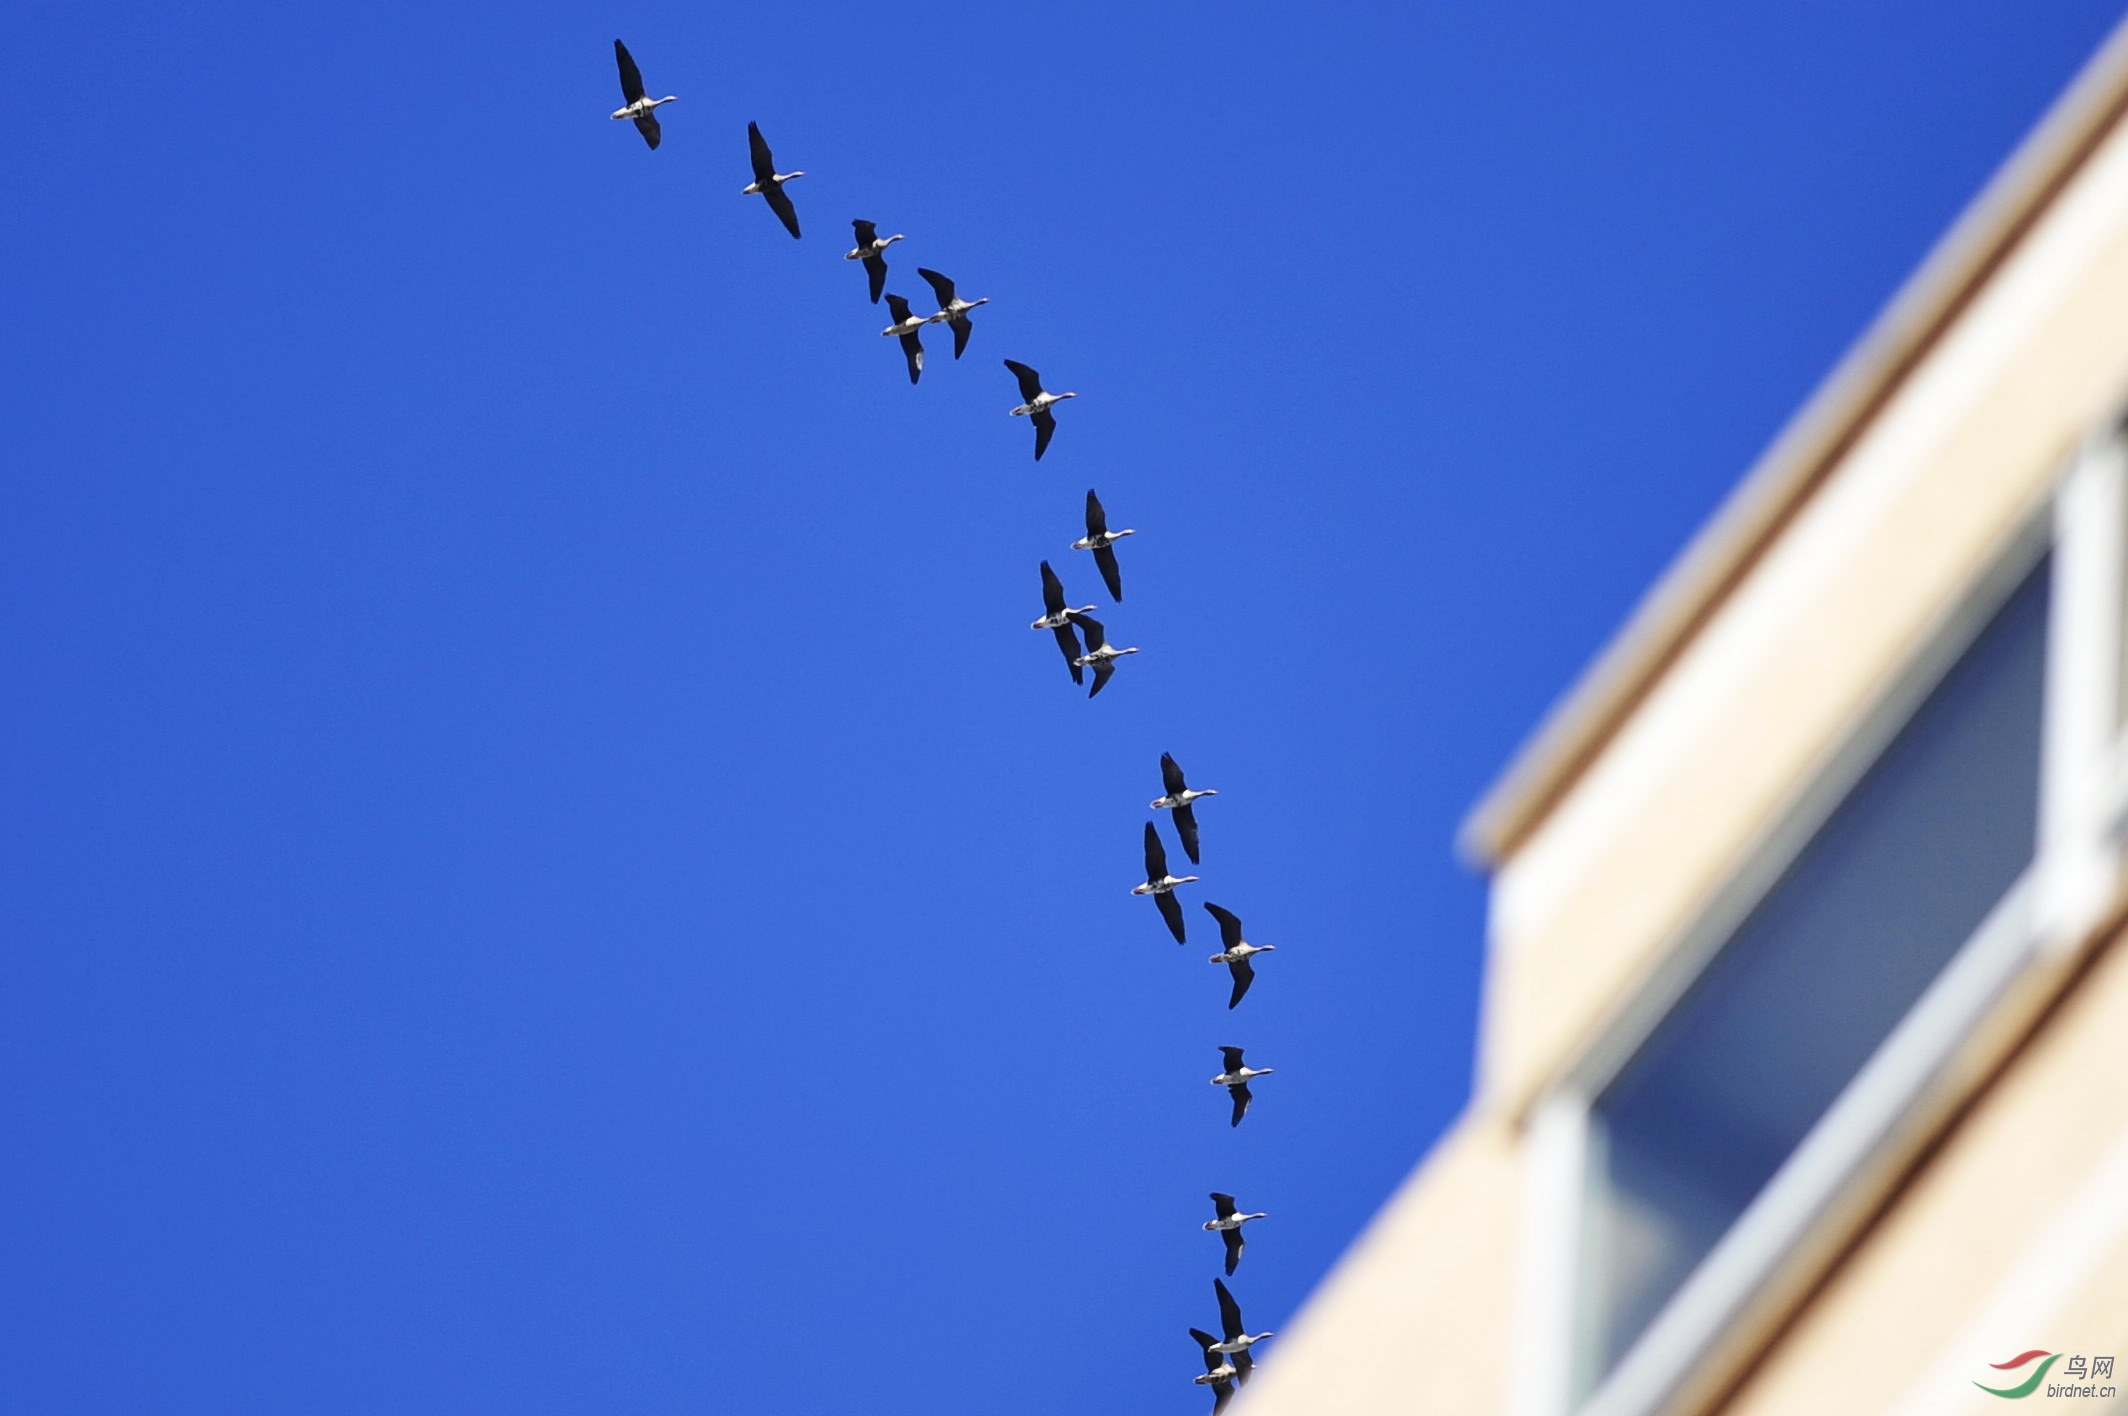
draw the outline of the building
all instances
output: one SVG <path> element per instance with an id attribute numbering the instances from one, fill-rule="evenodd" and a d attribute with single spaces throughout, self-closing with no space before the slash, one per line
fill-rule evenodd
<path id="1" fill-rule="evenodd" d="M 1994 1413 L 2026 1387 L 2044 1408 L 2128 1412 L 2128 1144 L 2128 745 L 2128 637 L 2128 34 L 2118 32 L 1761 460 L 1473 814 L 1465 844 L 1492 872 L 1485 1012 L 1471 1104 L 1284 1332 L 1231 1416 L 1663 1416 Z"/>

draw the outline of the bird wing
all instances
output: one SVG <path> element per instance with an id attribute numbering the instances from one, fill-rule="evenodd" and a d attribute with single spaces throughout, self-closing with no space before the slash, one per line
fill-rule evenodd
<path id="1" fill-rule="evenodd" d="M 1067 663 L 1074 684 L 1083 683 L 1083 671 L 1078 662 L 1081 653 L 1077 637 L 1070 622 L 1055 627 L 1053 632 Z"/>
<path id="2" fill-rule="evenodd" d="M 972 323 L 966 315 L 962 313 L 948 322 L 954 336 L 954 357 L 959 360 L 972 334 Z"/>
<path id="3" fill-rule="evenodd" d="M 877 238 L 876 223 L 862 219 L 853 219 L 852 224 L 856 244 L 859 249 L 868 249 L 873 246 Z"/>
<path id="4" fill-rule="evenodd" d="M 1149 883 L 1156 883 L 1168 877 L 1168 868 L 1164 846 L 1153 823 L 1149 821 L 1145 824 L 1144 841 L 1144 861 Z"/>
<path id="5" fill-rule="evenodd" d="M 1238 917 L 1223 907 L 1207 902 L 1203 906 L 1218 922 L 1220 929 L 1223 949 L 1230 949 L 1243 942 L 1242 924 Z"/>
<path id="6" fill-rule="evenodd" d="M 1226 1072 L 1231 1073 L 1243 1065 L 1244 1048 L 1238 1047 L 1220 1046 L 1218 1049 L 1224 1058 Z"/>
<path id="7" fill-rule="evenodd" d="M 1074 618 L 1084 634 L 1087 652 L 1091 654 L 1105 646 L 1105 628 L 1101 622 L 1087 615 L 1079 615 Z"/>
<path id="8" fill-rule="evenodd" d="M 1230 962 L 1229 966 L 1233 981 L 1233 989 L 1230 997 L 1229 1010 L 1235 1008 L 1249 990 L 1255 976 L 1252 963 L 1247 958 Z"/>
<path id="9" fill-rule="evenodd" d="M 1220 1312 L 1222 1332 L 1225 1340 L 1230 1341 L 1244 1333 L 1241 1311 L 1237 1302 L 1222 1280 L 1215 1278 L 1214 1283 Z"/>
<path id="10" fill-rule="evenodd" d="M 936 271 L 919 267 L 918 274 L 929 284 L 936 294 L 941 310 L 950 307 L 956 296 L 956 287 L 952 279 Z"/>
<path id="11" fill-rule="evenodd" d="M 771 180 L 763 185 L 762 194 L 783 225 L 796 240 L 801 237 L 800 225 L 795 209 L 782 184 Z"/>
<path id="12" fill-rule="evenodd" d="M 1036 431 L 1034 459 L 1039 462 L 1056 430 L 1056 422 L 1051 412 L 1045 409 L 1034 414 L 1031 419 Z"/>
<path id="13" fill-rule="evenodd" d="M 755 123 L 749 121 L 748 128 L 751 167 L 756 181 L 766 188 L 773 188 L 775 172 L 773 156 L 769 147 Z"/>
<path id="14" fill-rule="evenodd" d="M 1235 1272 L 1245 1243 L 1241 1226 L 1221 1231 L 1225 1244 L 1225 1271 L 1229 1276 Z"/>
<path id="15" fill-rule="evenodd" d="M 912 331 L 899 337 L 906 357 L 910 380 L 913 385 L 919 381 L 924 361 L 924 353 L 919 332 Z"/>
<path id="16" fill-rule="evenodd" d="M 1175 795 L 1187 789 L 1183 771 L 1170 753 L 1163 753 L 1161 757 L 1161 766 L 1163 786 L 1167 795 Z"/>
<path id="17" fill-rule="evenodd" d="M 1057 615 L 1066 611 L 1065 593 L 1060 580 L 1045 559 L 1040 564 L 1043 603 L 1046 615 Z"/>
<path id="18" fill-rule="evenodd" d="M 1235 1385 L 1245 1384 L 1253 1374 L 1253 1358 L 1248 1349 L 1244 1349 L 1229 1356 L 1236 1369 Z"/>
<path id="19" fill-rule="evenodd" d="M 626 104 L 632 104 L 646 96 L 640 70 L 622 41 L 616 38 L 614 45 L 621 86 Z"/>
<path id="20" fill-rule="evenodd" d="M 1186 804 L 1173 810 L 1173 815 L 1178 833 L 1186 853 L 1194 865 L 1200 863 L 1198 826 L 1192 805 Z"/>
<path id="21" fill-rule="evenodd" d="M 1094 550 L 1094 559 L 1114 602 L 1120 603 L 1123 597 L 1121 586 L 1120 567 L 1113 546 L 1103 545 Z"/>
<path id="22" fill-rule="evenodd" d="M 1233 1397 L 1235 1389 L 1231 1381 L 1223 1380 L 1211 1383 L 1215 1398 L 1213 1416 L 1220 1416 Z"/>
<path id="23" fill-rule="evenodd" d="M 1107 529 L 1105 509 L 1096 494 L 1095 490 L 1090 488 L 1087 494 L 1085 510 L 1085 521 L 1089 540 L 1106 534 Z"/>
<path id="24" fill-rule="evenodd" d="M 1247 1083 L 1241 1083 L 1230 1086 L 1229 1090 L 1233 1105 L 1230 1127 L 1238 1127 L 1250 1104 L 1251 1094 Z"/>
<path id="25" fill-rule="evenodd" d="M 1004 365 L 1016 375 L 1023 402 L 1030 402 L 1042 392 L 1041 381 L 1038 372 L 1027 365 L 1008 359 L 1003 361 Z"/>
<path id="26" fill-rule="evenodd" d="M 634 125 L 645 140 L 649 148 L 653 150 L 657 149 L 661 141 L 661 125 L 653 112 L 644 112 L 633 118 Z"/>
<path id="27" fill-rule="evenodd" d="M 1171 892 L 1162 892 L 1155 896 L 1161 914 L 1167 925 L 1170 932 L 1179 944 L 1186 943 L 1186 923 L 1180 903 Z"/>
<path id="28" fill-rule="evenodd" d="M 910 319 L 911 311 L 905 298 L 899 294 L 887 293 L 885 299 L 895 323 L 902 324 Z"/>
<path id="29" fill-rule="evenodd" d="M 862 263 L 868 275 L 870 301 L 875 304 L 880 301 L 888 270 L 887 264 L 882 256 L 875 254 L 864 256 Z"/>
<path id="30" fill-rule="evenodd" d="M 1096 663 L 1094 667 L 1094 682 L 1088 693 L 1089 698 L 1097 695 L 1114 675 L 1115 669 L 1113 661 L 1105 659 Z"/>
<path id="31" fill-rule="evenodd" d="M 1214 1371 L 1223 1363 L 1222 1355 L 1215 1353 L 1210 1350 L 1214 1343 L 1220 1340 L 1207 1333 L 1193 1327 L 1188 1330 L 1190 1335 L 1199 1345 L 1206 1364 L 1207 1372 Z"/>
<path id="32" fill-rule="evenodd" d="M 1213 1192 L 1209 1195 L 1215 1206 L 1215 1218 L 1226 1219 L 1237 1211 L 1237 1204 L 1233 1195 L 1217 1192 Z"/>

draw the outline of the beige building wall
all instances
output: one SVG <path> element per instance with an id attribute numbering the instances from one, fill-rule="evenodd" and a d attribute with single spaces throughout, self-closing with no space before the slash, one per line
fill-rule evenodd
<path id="1" fill-rule="evenodd" d="M 1543 1363 L 1546 1229 L 1534 1190 L 1533 1113 L 1679 966 L 1708 902 L 1750 875 L 1770 834 L 2017 537 L 2046 522 L 2061 474 L 2128 396 L 2128 48 L 2118 35 L 1776 447 L 1474 820 L 1473 836 L 1494 869 L 1479 1080 L 1469 1108 L 1274 1344 L 1231 1416 L 1558 1415 L 1527 1373 Z M 1909 1127 L 1898 1163 L 1870 1175 L 1817 1245 L 1822 1254 L 1731 1337 L 1671 1409 L 1774 1416 L 1796 1413 L 1982 1413 L 2001 1403 L 1970 1386 L 1976 1357 L 2042 1347 L 2128 1356 L 2128 949 L 2111 947 L 2116 904 L 2077 920 L 1966 1043 L 1938 1104 Z"/>

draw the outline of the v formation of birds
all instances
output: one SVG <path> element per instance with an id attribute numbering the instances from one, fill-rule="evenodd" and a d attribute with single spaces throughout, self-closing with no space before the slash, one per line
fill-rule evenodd
<path id="1" fill-rule="evenodd" d="M 952 277 L 919 266 L 916 273 L 932 290 L 938 309 L 926 315 L 913 309 L 904 295 L 886 290 L 890 274 L 887 251 L 906 234 L 881 235 L 872 219 L 852 220 L 855 244 L 844 259 L 862 264 L 871 304 L 884 300 L 893 321 L 881 334 L 899 340 L 910 383 L 920 382 L 925 360 L 922 331 L 942 323 L 953 333 L 953 359 L 960 360 L 974 332 L 969 313 L 990 300 L 962 298 Z M 1141 650 L 1112 643 L 1094 605 L 1072 606 L 1058 574 L 1046 560 L 1039 564 L 1043 613 L 1030 628 L 1052 631 L 1075 685 L 1093 673 L 1088 699 L 1101 693 L 1115 673 L 1117 660 Z M 1192 1381 L 1213 1390 L 1215 1416 L 1253 1372 L 1250 1348 L 1273 1333 L 1248 1333 L 1237 1301 L 1222 1278 L 1213 1278 L 1221 1335 L 1189 1327 L 1206 1369 Z M 1201 877 L 1172 875 L 1160 829 L 1150 819 L 1143 827 L 1145 882 L 1132 887 L 1132 894 L 1151 897 L 1176 944 L 1186 944 L 1187 918 L 1175 891 Z M 770 145 L 755 122 L 747 123 L 748 151 L 753 178 L 740 195 L 760 195 L 791 238 L 802 238 L 800 218 L 786 186 L 805 171 L 778 171 Z M 1196 803 L 1219 793 L 1214 789 L 1192 789 L 1174 756 L 1161 754 L 1162 793 L 1149 808 L 1166 814 L 1191 865 L 1202 864 Z M 1217 925 L 1221 948 L 1208 962 L 1227 967 L 1231 980 L 1228 1010 L 1238 1007 L 1255 982 L 1254 958 L 1277 947 L 1248 942 L 1240 917 L 1216 903 L 1202 903 Z M 1085 534 L 1070 549 L 1089 551 L 1112 603 L 1121 605 L 1124 585 L 1115 546 L 1136 529 L 1110 529 L 1106 508 L 1091 488 L 1084 505 Z M 628 47 L 616 38 L 614 46 L 624 104 L 611 118 L 631 121 L 652 151 L 661 147 L 663 132 L 656 110 L 679 96 L 650 97 Z M 1006 358 L 1022 401 L 1009 414 L 1028 419 L 1034 430 L 1034 459 L 1041 460 L 1056 433 L 1055 405 L 1078 395 L 1047 391 L 1037 369 Z M 1243 1225 L 1268 1215 L 1243 1211 L 1232 1194 L 1211 1192 L 1214 1217 L 1201 1226 L 1223 1241 L 1225 1277 L 1234 1277 L 1244 1251 Z M 1242 1047 L 1221 1045 L 1222 1068 L 1210 1083 L 1228 1091 L 1231 1127 L 1239 1127 L 1252 1103 L 1251 1082 L 1275 1069 L 1247 1066 Z"/>

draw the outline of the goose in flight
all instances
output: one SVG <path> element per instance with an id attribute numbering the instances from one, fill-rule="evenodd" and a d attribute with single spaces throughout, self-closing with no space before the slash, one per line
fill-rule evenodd
<path id="1" fill-rule="evenodd" d="M 1223 1054 L 1224 1066 L 1222 1072 L 1211 1080 L 1211 1085 L 1228 1087 L 1232 1103 L 1230 1126 L 1238 1127 L 1250 1104 L 1251 1098 L 1248 1082 L 1255 1077 L 1271 1074 L 1275 1069 L 1252 1069 L 1243 1064 L 1243 1048 L 1223 1046 L 1218 1049 Z"/>
<path id="2" fill-rule="evenodd" d="M 1171 893 L 1178 885 L 1197 881 L 1197 876 L 1174 877 L 1169 874 L 1164 848 L 1154 824 L 1148 821 L 1145 828 L 1144 855 L 1147 879 L 1145 883 L 1132 887 L 1133 895 L 1153 895 L 1162 916 L 1178 945 L 1186 942 L 1185 923 L 1180 904 Z"/>
<path id="3" fill-rule="evenodd" d="M 924 357 L 920 331 L 927 322 L 924 317 L 913 314 L 905 298 L 889 292 L 885 297 L 896 323 L 881 331 L 883 337 L 898 336 L 906 358 L 910 382 L 914 384 L 918 382 L 923 367 Z"/>
<path id="4" fill-rule="evenodd" d="M 801 237 L 799 220 L 789 197 L 783 190 L 783 184 L 806 174 L 801 169 L 779 174 L 775 169 L 772 153 L 756 124 L 749 121 L 748 130 L 751 163 L 755 181 L 742 189 L 742 194 L 761 194 L 794 239 Z"/>
<path id="5" fill-rule="evenodd" d="M 1276 1334 L 1269 1331 L 1253 1335 L 1246 1333 L 1239 1305 L 1221 1279 L 1215 1278 L 1214 1283 L 1220 1310 L 1223 1339 L 1212 1344 L 1208 1350 L 1217 1353 L 1230 1354 L 1237 1371 L 1237 1384 L 1246 1382 L 1251 1374 L 1252 1364 L 1248 1348 Z"/>
<path id="6" fill-rule="evenodd" d="M 1095 606 L 1073 608 L 1068 606 L 1061 582 L 1045 559 L 1041 564 L 1042 595 L 1046 613 L 1031 624 L 1031 630 L 1049 629 L 1053 631 L 1076 684 L 1083 682 L 1083 673 L 1079 662 L 1081 653 L 1078 637 L 1073 627 L 1074 621 Z"/>
<path id="7" fill-rule="evenodd" d="M 1016 376 L 1023 401 L 1022 405 L 1011 410 L 1011 416 L 1028 416 L 1036 429 L 1035 460 L 1040 461 L 1057 427 L 1051 409 L 1057 402 L 1077 396 L 1075 392 L 1051 394 L 1043 390 L 1039 373 L 1027 365 L 1009 359 L 1002 362 Z"/>
<path id="8" fill-rule="evenodd" d="M 1202 1351 L 1206 1367 L 1206 1373 L 1193 1378 L 1194 1384 L 1210 1386 L 1215 1396 L 1214 1416 L 1218 1416 L 1233 1397 L 1239 1369 L 1232 1360 L 1215 1351 L 1216 1341 L 1211 1334 L 1192 1328 L 1188 1330 Z"/>
<path id="9" fill-rule="evenodd" d="M 1114 542 L 1136 533 L 1134 527 L 1111 532 L 1108 528 L 1105 509 L 1092 488 L 1087 493 L 1085 509 L 1086 536 L 1072 543 L 1071 548 L 1092 550 L 1098 568 L 1114 602 L 1121 603 L 1123 596 L 1121 587 L 1120 568 L 1113 550 Z M 1194 861 L 1195 853 L 1192 848 L 1191 854 Z"/>
<path id="10" fill-rule="evenodd" d="M 1216 789 L 1193 790 L 1188 788 L 1183 771 L 1170 754 L 1163 753 L 1161 759 L 1164 794 L 1150 803 L 1152 809 L 1171 809 L 1178 834 L 1192 863 L 1200 863 L 1198 826 L 1194 814 L 1194 800 L 1218 794 Z"/>
<path id="11" fill-rule="evenodd" d="M 954 358 L 959 360 L 973 330 L 967 315 L 972 309 L 989 302 L 988 296 L 971 302 L 958 298 L 953 280 L 933 270 L 918 268 L 918 274 L 930 284 L 937 296 L 940 307 L 939 312 L 930 317 L 931 322 L 948 324 L 954 334 Z"/>
<path id="12" fill-rule="evenodd" d="M 1228 1006 L 1230 1010 L 1237 1006 L 1252 984 L 1254 975 L 1251 957 L 1262 952 L 1275 951 L 1277 946 L 1260 946 L 1246 942 L 1243 937 L 1242 924 L 1237 916 L 1220 906 L 1207 902 L 1203 906 L 1217 921 L 1222 935 L 1222 951 L 1210 957 L 1209 962 L 1228 964 L 1233 980 L 1233 989 Z"/>
<path id="13" fill-rule="evenodd" d="M 1230 1276 L 1235 1272 L 1245 1246 L 1243 1226 L 1246 1222 L 1267 1217 L 1267 1212 L 1249 1213 L 1240 1212 L 1232 1195 L 1214 1192 L 1210 1196 L 1215 1206 L 1215 1219 L 1204 1223 L 1202 1228 L 1207 1231 L 1220 1233 L 1225 1244 L 1225 1273 Z"/>
<path id="14" fill-rule="evenodd" d="M 676 100 L 676 94 L 654 99 L 647 96 L 639 69 L 622 41 L 616 38 L 614 45 L 620 80 L 625 102 L 623 107 L 610 115 L 613 120 L 631 119 L 651 150 L 655 150 L 661 142 L 661 128 L 654 112 L 656 107 Z"/>
<path id="15" fill-rule="evenodd" d="M 1091 666 L 1094 670 L 1094 681 L 1087 697 L 1097 696 L 1114 672 L 1114 661 L 1124 655 L 1140 652 L 1137 647 L 1116 647 L 1106 642 L 1105 629 L 1101 622 L 1081 612 L 1075 618 L 1085 637 L 1087 651 L 1075 661 L 1079 666 Z"/>
<path id="16" fill-rule="evenodd" d="M 868 275 L 870 299 L 875 305 L 880 301 L 887 273 L 887 267 L 884 255 L 886 247 L 906 237 L 899 233 L 883 238 L 878 236 L 875 223 L 868 220 L 857 219 L 852 222 L 857 246 L 845 255 L 845 260 L 861 260 Z"/>

